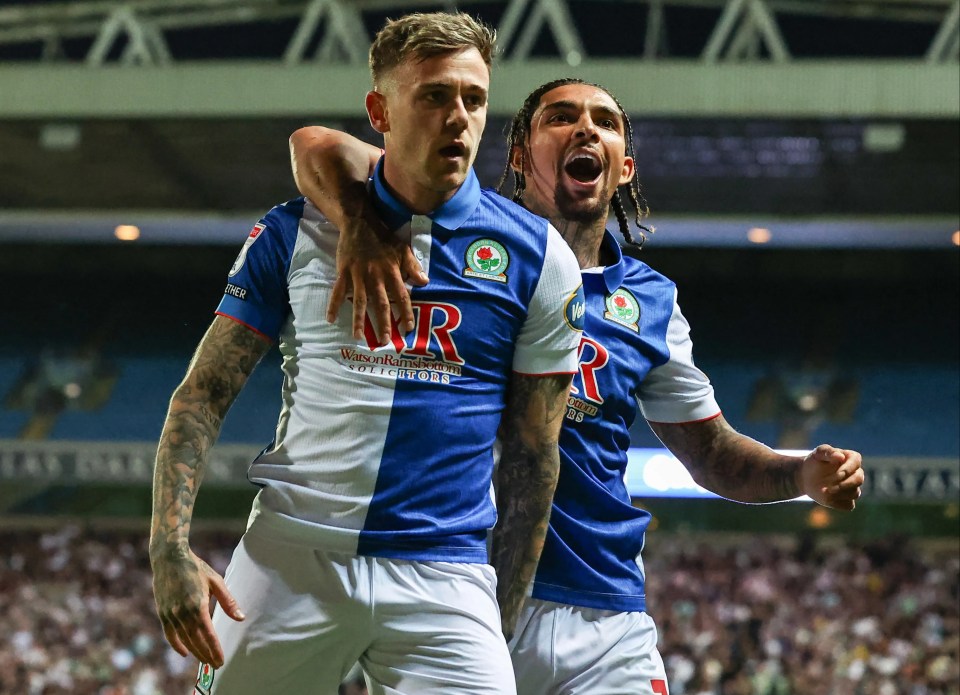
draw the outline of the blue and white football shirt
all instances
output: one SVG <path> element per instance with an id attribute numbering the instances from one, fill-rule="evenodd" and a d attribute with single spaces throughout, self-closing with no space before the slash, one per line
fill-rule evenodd
<path id="1" fill-rule="evenodd" d="M 640 555 L 650 514 L 633 506 L 623 480 L 630 442 L 629 431 L 639 406 L 647 421 L 675 423 L 709 419 L 720 414 L 709 379 L 693 364 L 689 327 L 676 302 L 676 285 L 638 260 L 623 256 L 615 239 L 608 233 L 603 240 L 607 251 L 618 259 L 600 272 L 583 272 L 587 309 L 577 374 L 574 378 L 560 440 L 561 470 L 547 537 L 532 589 L 533 598 L 569 604 L 616 611 L 645 611 L 644 574 Z"/>
<path id="2" fill-rule="evenodd" d="M 486 562 L 486 534 L 497 519 L 491 493 L 494 443 L 511 371 L 532 375 L 575 372 L 584 308 L 580 274 L 574 256 L 557 232 L 544 220 L 480 186 L 473 172 L 450 200 L 429 215 L 413 215 L 385 188 L 380 162 L 369 189 L 385 222 L 411 245 L 431 279 L 427 287 L 410 289 L 417 327 L 403 338 L 395 328 L 391 345 L 379 348 L 369 324 L 365 342 L 351 337 L 351 306 L 343 306 L 336 324 L 327 324 L 325 311 L 336 276 L 335 256 L 339 232 L 302 198 L 273 208 L 254 228 L 233 267 L 219 312 L 279 342 L 284 378 L 281 409 L 275 440 L 251 465 L 249 479 L 261 486 L 249 521 L 282 540 L 305 543 L 331 551 L 405 559 Z"/>

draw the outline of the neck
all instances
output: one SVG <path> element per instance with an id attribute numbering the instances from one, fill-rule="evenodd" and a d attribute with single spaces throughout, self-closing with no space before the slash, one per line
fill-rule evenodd
<path id="1" fill-rule="evenodd" d="M 398 167 L 393 165 L 393 160 L 397 159 L 396 155 L 393 159 L 385 156 L 383 167 L 383 181 L 390 193 L 414 214 L 427 214 L 434 211 L 454 196 L 459 187 L 445 191 L 432 190 L 422 185 L 412 176 L 407 172 Z"/>
<path id="2" fill-rule="evenodd" d="M 550 221 L 559 232 L 574 253 L 581 269 L 592 268 L 606 263 L 602 251 L 602 242 L 605 232 L 605 218 L 592 222 L 582 222 L 560 218 L 552 218 Z"/>

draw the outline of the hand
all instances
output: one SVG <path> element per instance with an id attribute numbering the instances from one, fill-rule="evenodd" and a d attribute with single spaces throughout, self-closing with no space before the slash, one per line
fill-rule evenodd
<path id="1" fill-rule="evenodd" d="M 404 281 L 419 286 L 427 285 L 428 280 L 409 245 L 398 239 L 388 231 L 381 221 L 364 216 L 353 218 L 341 231 L 337 252 L 337 277 L 327 309 L 327 322 L 334 322 L 350 287 L 353 292 L 353 311 L 352 332 L 358 340 L 364 337 L 364 322 L 368 305 L 373 315 L 373 326 L 381 346 L 390 343 L 393 319 L 391 301 L 398 305 L 399 315 L 396 322 L 404 334 L 413 329 L 415 324 L 410 296 Z"/>
<path id="2" fill-rule="evenodd" d="M 804 458 L 801 464 L 800 476 L 802 491 L 818 503 L 826 507 L 847 511 L 853 510 L 862 491 L 861 487 L 865 479 L 861 454 L 855 451 L 839 449 L 825 444 L 819 446 Z"/>
<path id="3" fill-rule="evenodd" d="M 224 660 L 223 651 L 212 624 L 210 599 L 211 593 L 227 615 L 238 622 L 246 618 L 228 590 L 222 577 L 188 548 L 184 551 L 178 548 L 160 556 L 150 558 L 153 569 L 153 587 L 157 609 L 166 639 L 176 652 L 184 656 L 191 654 L 204 663 L 217 668 L 222 667 Z"/>

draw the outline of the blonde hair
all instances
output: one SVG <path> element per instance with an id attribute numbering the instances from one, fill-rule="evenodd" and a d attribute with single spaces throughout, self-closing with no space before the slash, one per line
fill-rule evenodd
<path id="1" fill-rule="evenodd" d="M 389 72 L 406 60 L 411 57 L 419 62 L 434 56 L 471 48 L 477 48 L 489 70 L 495 53 L 496 31 L 489 26 L 465 13 L 434 12 L 430 13 L 412 13 L 397 19 L 389 19 L 377 35 L 369 50 L 369 64 L 374 88 L 379 89 L 382 81 Z"/>

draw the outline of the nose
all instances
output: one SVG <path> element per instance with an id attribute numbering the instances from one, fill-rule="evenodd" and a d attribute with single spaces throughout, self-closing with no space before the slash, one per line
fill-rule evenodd
<path id="1" fill-rule="evenodd" d="M 460 130 L 466 129 L 468 118 L 467 109 L 461 97 L 457 97 L 452 100 L 451 107 L 447 117 L 447 125 L 454 127 Z"/>
<path id="2" fill-rule="evenodd" d="M 595 124 L 590 116 L 585 114 L 578 120 L 575 132 L 576 139 L 596 140 L 600 139 Z"/>

